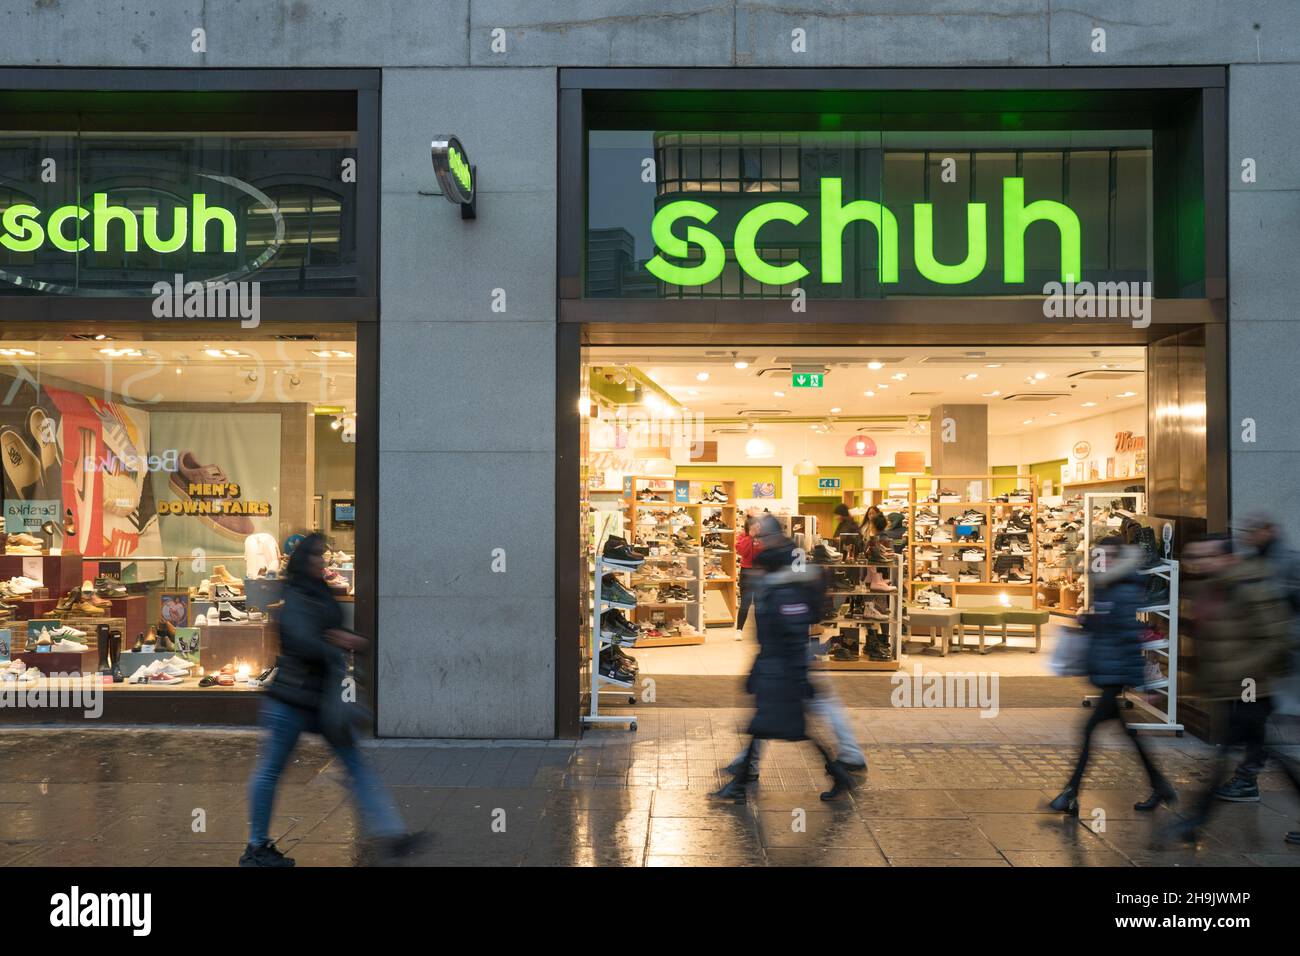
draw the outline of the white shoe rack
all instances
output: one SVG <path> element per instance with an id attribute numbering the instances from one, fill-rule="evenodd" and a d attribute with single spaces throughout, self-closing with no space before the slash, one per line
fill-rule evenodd
<path id="1" fill-rule="evenodd" d="M 1168 602 L 1140 607 L 1138 612 L 1139 620 L 1148 623 L 1154 618 L 1161 618 L 1166 622 L 1167 637 L 1161 640 L 1142 644 L 1143 659 L 1158 661 L 1166 665 L 1167 676 L 1138 688 L 1126 688 L 1124 695 L 1126 706 L 1141 710 L 1152 718 L 1148 721 L 1127 723 L 1129 730 L 1172 732 L 1180 738 L 1185 730 L 1177 718 L 1178 672 L 1178 652 L 1179 564 L 1171 559 L 1167 559 L 1138 573 L 1157 577 L 1169 584 Z M 1145 695 L 1154 692 L 1165 698 L 1165 707 L 1147 700 Z M 1084 698 L 1084 706 L 1091 706 L 1092 701 L 1099 699 L 1099 695 L 1090 695 Z"/>
<path id="2" fill-rule="evenodd" d="M 605 573 L 631 574 L 635 569 L 606 563 L 599 552 L 594 561 L 594 576 L 593 597 L 594 609 L 591 628 L 590 689 L 590 713 L 582 717 L 583 725 L 610 724 L 627 724 L 632 732 L 637 729 L 636 716 L 604 715 L 600 713 L 600 695 L 624 697 L 628 705 L 636 705 L 635 683 L 626 683 L 606 677 L 600 673 L 600 654 L 603 649 L 615 643 L 602 635 L 600 620 L 604 611 L 618 606 L 602 598 L 602 581 Z M 630 592 L 635 593 L 629 582 L 624 583 Z"/>

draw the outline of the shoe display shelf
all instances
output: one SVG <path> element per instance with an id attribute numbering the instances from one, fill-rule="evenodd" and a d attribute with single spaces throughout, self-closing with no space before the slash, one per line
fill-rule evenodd
<path id="1" fill-rule="evenodd" d="M 878 608 L 885 606 L 886 618 L 851 614 L 826 619 L 823 623 L 819 643 L 824 645 L 830 642 L 825 633 L 828 627 L 835 627 L 837 632 L 844 626 L 866 628 L 872 625 L 887 627 L 892 660 L 875 660 L 867 656 L 866 648 L 859 642 L 857 660 L 813 659 L 811 667 L 818 670 L 889 671 L 898 670 L 903 631 L 904 564 L 902 554 L 897 554 L 891 562 L 816 562 L 823 572 L 840 578 L 839 587 L 833 582 L 827 589 L 827 598 L 846 598 L 841 607 L 850 606 L 854 599 L 862 599 Z M 873 568 L 893 587 L 891 591 L 873 590 L 859 583 L 853 587 L 843 587 L 844 578 L 867 581 Z"/>
<path id="2" fill-rule="evenodd" d="M 630 575 L 634 569 L 605 563 L 598 550 L 594 558 L 594 609 L 592 615 L 590 629 L 591 638 L 589 667 L 590 679 L 590 712 L 582 717 L 583 724 L 627 724 L 632 732 L 638 728 L 635 716 L 604 715 L 600 713 L 600 695 L 625 697 L 629 705 L 636 704 L 635 684 L 606 677 L 600 673 L 600 656 L 603 649 L 615 643 L 601 634 L 600 618 L 604 611 L 616 607 L 614 603 L 603 599 L 601 583 L 606 573 Z"/>
<path id="3" fill-rule="evenodd" d="M 686 587 L 691 597 L 686 601 L 643 601 L 638 597 L 637 606 L 633 614 L 633 624 L 652 624 L 656 615 L 667 623 L 677 619 L 685 620 L 696 630 L 696 634 L 638 638 L 632 646 L 638 648 L 700 645 L 706 642 L 703 630 L 704 602 L 703 554 L 697 552 L 693 554 L 648 558 L 641 568 L 632 571 L 631 579 L 634 590 L 636 586 L 674 584 Z M 645 569 L 670 565 L 684 561 L 692 575 L 683 577 L 652 577 Z"/>
<path id="4" fill-rule="evenodd" d="M 984 604 L 990 590 L 1026 598 L 1036 607 L 1037 587 L 1037 527 L 1038 477 L 1026 475 L 935 475 L 912 478 L 908 517 L 909 541 L 907 552 L 911 578 L 908 583 L 909 603 L 916 603 L 917 591 L 936 588 L 949 598 L 949 606 L 957 607 L 962 593 L 970 594 L 976 604 Z M 1007 521 L 1017 510 L 1025 515 L 1028 523 L 1028 534 L 1011 536 L 1003 550 L 994 549 L 997 538 L 996 524 Z M 1021 557 L 1027 581 L 1005 581 L 994 579 L 994 568 L 998 557 Z M 960 519 L 949 524 L 948 518 L 960 518 L 965 511 L 977 511 L 983 520 L 973 524 L 980 532 L 976 543 L 956 541 L 956 528 L 961 525 Z M 998 501 L 992 491 L 994 481 L 1014 480 L 1029 492 L 1026 499 Z M 937 562 L 917 560 L 921 549 L 937 549 L 944 555 L 936 564 L 951 581 L 934 580 L 920 577 L 926 568 L 933 568 Z M 977 562 L 962 562 L 958 554 L 965 548 L 983 551 L 983 559 Z M 924 513 L 930 508 L 940 518 L 937 524 L 917 524 L 917 516 Z M 933 543 L 929 540 L 936 529 L 948 529 L 954 541 Z M 979 574 L 978 581 L 959 581 L 961 571 Z M 954 500 L 938 501 L 940 490 L 955 492 Z M 1024 551 L 1010 550 L 1014 538 L 1022 539 Z"/>
<path id="5" fill-rule="evenodd" d="M 1070 601 L 1071 586 L 1081 588 L 1085 570 L 1085 517 L 1082 494 L 1075 494 L 1040 498 L 1038 505 L 1038 579 L 1037 606 L 1054 614 L 1074 617 L 1079 609 L 1079 600 Z"/>
<path id="6" fill-rule="evenodd" d="M 1167 597 L 1159 603 L 1139 607 L 1138 619 L 1163 635 L 1158 640 L 1144 641 L 1140 647 L 1151 671 L 1159 670 L 1163 676 L 1149 681 L 1139 688 L 1125 688 L 1124 697 L 1127 707 L 1135 708 L 1150 717 L 1150 721 L 1128 722 L 1127 729 L 1174 733 L 1178 737 L 1183 736 L 1184 728 L 1177 718 L 1179 667 L 1179 565 L 1177 561 L 1166 559 L 1138 573 L 1156 578 L 1168 588 Z M 1088 708 L 1100 695 L 1086 695 L 1082 704 Z"/>
<path id="7" fill-rule="evenodd" d="M 1084 528 L 1083 545 L 1085 555 L 1092 556 L 1095 544 L 1110 535 L 1120 533 L 1125 515 L 1146 524 L 1146 495 L 1136 493 L 1121 494 L 1113 492 L 1090 492 L 1083 495 Z M 1083 591 L 1081 598 L 1081 608 L 1091 607 L 1089 580 L 1091 575 L 1091 560 L 1084 560 Z"/>
<path id="8" fill-rule="evenodd" d="M 67 615 L 57 618 L 52 617 L 36 619 L 50 624 L 64 624 L 81 631 L 85 632 L 85 637 L 75 639 L 80 643 L 86 644 L 90 650 L 98 650 L 98 627 L 102 624 L 107 625 L 111 631 L 115 629 L 124 634 L 123 641 L 126 645 L 125 629 L 125 619 L 107 616 L 101 617 Z M 14 629 L 13 643 L 23 642 L 25 647 L 29 636 L 28 621 L 19 629 L 17 624 L 12 625 Z"/>
<path id="9" fill-rule="evenodd" d="M 633 543 L 644 545 L 650 536 L 671 537 L 680 530 L 707 555 L 718 555 L 725 577 L 705 578 L 705 590 L 721 597 L 721 603 L 705 601 L 706 608 L 710 603 L 720 609 L 704 619 L 703 626 L 734 627 L 738 605 L 738 575 L 735 542 L 738 515 L 735 481 L 707 481 L 629 476 L 625 478 L 624 501 Z M 644 523 L 645 514 L 656 512 L 673 512 L 681 509 L 692 521 L 674 528 L 671 521 L 664 520 L 652 525 Z M 703 548 L 704 537 L 715 533 L 724 546 L 715 549 Z M 639 501 L 638 496 L 648 491 L 663 499 L 658 501 Z M 704 497 L 720 491 L 726 501 L 705 501 Z M 720 525 L 705 528 L 704 522 L 720 515 Z"/>
<path id="10" fill-rule="evenodd" d="M 7 580 L 18 576 L 28 576 L 40 581 L 47 590 L 49 595 L 60 596 L 75 588 L 79 588 L 83 582 L 82 566 L 83 558 L 77 552 L 70 551 L 55 555 L 0 555 L 0 578 Z"/>
<path id="11" fill-rule="evenodd" d="M 251 675 L 256 676 L 274 664 L 278 651 L 278 637 L 274 629 L 262 623 L 255 624 L 239 623 L 222 623 L 202 627 L 199 640 L 199 664 L 207 674 L 215 674 L 228 665 L 236 666 L 247 665 Z"/>
<path id="12" fill-rule="evenodd" d="M 59 597 L 25 597 L 8 602 L 15 612 L 15 616 L 25 620 L 50 616 L 58 603 Z"/>

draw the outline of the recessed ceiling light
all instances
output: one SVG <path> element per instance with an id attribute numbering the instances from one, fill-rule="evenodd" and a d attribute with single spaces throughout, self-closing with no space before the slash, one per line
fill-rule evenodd
<path id="1" fill-rule="evenodd" d="M 1033 423 L 1034 419 L 1029 419 L 1025 420 L 1021 423 L 1024 425 L 1028 425 Z"/>
<path id="2" fill-rule="evenodd" d="M 1132 391 L 1126 391 L 1119 394 L 1115 397 L 1122 398 L 1132 397 L 1136 395 L 1136 392 Z"/>
<path id="3" fill-rule="evenodd" d="M 907 373 L 902 372 L 898 372 L 891 376 L 892 380 L 897 381 L 904 381 L 907 377 Z"/>
<path id="4" fill-rule="evenodd" d="M 1085 402 L 1081 404 L 1081 407 L 1087 408 L 1091 407 L 1095 407 L 1098 403 L 1089 401 L 1090 402 Z"/>
<path id="5" fill-rule="evenodd" d="M 734 364 L 734 368 L 738 370 L 744 370 L 749 367 L 749 363 L 742 361 L 736 361 Z"/>
<path id="6" fill-rule="evenodd" d="M 987 368 L 998 368 L 1002 367 L 1002 363 L 989 363 L 984 366 Z"/>
<path id="7" fill-rule="evenodd" d="M 774 391 L 773 393 L 774 397 L 780 398 L 785 397 L 785 392 L 781 391 Z"/>
<path id="8" fill-rule="evenodd" d="M 997 397 L 1001 394 L 999 390 L 995 390 L 988 393 L 982 393 L 982 397 Z"/>
<path id="9" fill-rule="evenodd" d="M 973 380 L 978 378 L 978 373 L 970 372 L 962 377 L 966 380 Z"/>
<path id="10" fill-rule="evenodd" d="M 701 372 L 696 375 L 697 381 L 701 382 L 708 381 L 710 376 L 708 372 Z"/>
<path id="11" fill-rule="evenodd" d="M 872 391 L 864 391 L 864 397 L 875 397 L 876 392 Z"/>
<path id="12" fill-rule="evenodd" d="M 876 389 L 888 389 L 890 385 L 886 384 L 878 384 Z"/>
<path id="13" fill-rule="evenodd" d="M 1049 375 L 1045 372 L 1040 371 L 1034 373 L 1033 378 L 1039 381 L 1046 379 Z"/>
<path id="14" fill-rule="evenodd" d="M 883 363 L 876 361 L 869 362 L 867 367 L 872 370 L 878 370 L 883 367 Z"/>
<path id="15" fill-rule="evenodd" d="M 829 411 L 833 414 L 838 414 L 843 410 L 839 407 L 832 407 Z"/>
<path id="16" fill-rule="evenodd" d="M 1059 413 L 1055 412 L 1049 412 L 1047 417 L 1058 417 Z"/>

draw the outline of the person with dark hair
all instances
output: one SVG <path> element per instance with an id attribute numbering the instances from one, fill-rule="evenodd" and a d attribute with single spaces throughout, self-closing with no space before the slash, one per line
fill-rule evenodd
<path id="1" fill-rule="evenodd" d="M 302 732 L 321 732 L 347 770 L 363 827 L 375 838 L 385 857 L 406 856 L 424 845 L 425 835 L 407 833 L 396 806 L 358 748 L 350 712 L 344 696 L 346 653 L 365 649 L 366 639 L 343 628 L 341 608 L 325 582 L 325 540 L 318 534 L 310 534 L 299 543 L 288 558 L 279 623 L 280 651 L 273 680 L 267 685 L 259 722 L 265 731 L 261 757 L 250 782 L 250 839 L 238 865 L 245 867 L 289 867 L 295 864 L 274 846 L 269 836 L 276 786 Z"/>
<path id="2" fill-rule="evenodd" d="M 1193 690 L 1216 710 L 1217 723 L 1225 728 L 1225 740 L 1218 752 L 1208 788 L 1201 793 L 1190 817 L 1171 828 L 1170 835 L 1191 842 L 1210 817 L 1215 801 L 1258 802 L 1260 798 L 1257 776 L 1270 756 L 1276 757 L 1291 784 L 1300 794 L 1300 774 L 1284 756 L 1272 752 L 1266 744 L 1267 725 L 1274 709 L 1274 697 L 1290 663 L 1293 611 L 1287 590 L 1278 580 L 1277 568 L 1269 562 L 1266 528 L 1247 528 L 1247 553 L 1235 554 L 1232 539 L 1225 535 L 1207 536 L 1188 542 L 1181 555 L 1184 607 L 1196 653 Z M 1229 780 L 1220 784 L 1229 748 L 1244 744 L 1245 756 Z M 1284 836 L 1287 843 L 1300 844 L 1300 831 L 1291 831 Z"/>
<path id="3" fill-rule="evenodd" d="M 1103 692 L 1095 702 L 1083 730 L 1081 748 L 1075 769 L 1065 788 L 1050 804 L 1052 809 L 1075 815 L 1079 812 L 1078 792 L 1089 761 L 1091 736 L 1100 723 L 1113 719 L 1123 721 L 1118 700 L 1125 687 L 1139 687 L 1145 682 L 1144 660 L 1140 645 L 1142 627 L 1136 616 L 1145 595 L 1145 584 L 1137 573 L 1144 559 L 1140 549 L 1124 544 L 1120 536 L 1110 536 L 1099 542 L 1103 570 L 1092 575 L 1091 582 L 1093 605 L 1087 617 L 1088 641 L 1086 658 L 1089 680 Z M 1136 734 L 1129 733 L 1130 737 L 1148 776 L 1152 789 L 1151 796 L 1135 805 L 1135 810 L 1146 811 L 1177 801 L 1174 788 L 1159 771 Z"/>
<path id="4" fill-rule="evenodd" d="M 751 739 L 746 751 L 730 768 L 734 778 L 711 796 L 744 803 L 748 782 L 756 777 L 760 740 L 812 741 L 820 753 L 834 785 L 820 796 L 825 800 L 832 800 L 855 784 L 848 765 L 835 758 L 821 741 L 807 732 L 805 716 L 815 692 L 809 677 L 809 627 L 819 620 L 826 587 L 818 567 L 796 559 L 794 545 L 775 518 L 765 514 L 760 520 L 755 541 L 760 547 L 755 560 L 765 571 L 762 586 L 755 603 L 759 649 L 745 688 L 755 697 L 755 712 L 748 729 Z"/>
<path id="5" fill-rule="evenodd" d="M 844 534 L 861 534 L 861 526 L 852 517 L 847 505 L 841 503 L 835 507 L 833 513 L 839 519 L 837 523 L 832 537 L 837 538 Z"/>
<path id="6" fill-rule="evenodd" d="M 739 568 L 739 606 L 736 625 L 735 640 L 743 640 L 743 632 L 754 597 L 760 571 L 754 567 L 755 547 L 753 533 L 758 523 L 757 516 L 746 516 L 736 536 L 736 546 Z"/>

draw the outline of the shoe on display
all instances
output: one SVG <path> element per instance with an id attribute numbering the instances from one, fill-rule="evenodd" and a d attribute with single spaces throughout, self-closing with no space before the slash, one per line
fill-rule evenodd
<path id="1" fill-rule="evenodd" d="M 54 641 L 51 645 L 51 652 L 82 653 L 88 650 L 88 645 L 65 639 Z"/>
<path id="2" fill-rule="evenodd" d="M 889 620 L 889 615 L 878 607 L 875 603 L 867 602 L 862 610 L 861 616 L 871 620 Z"/>
<path id="3" fill-rule="evenodd" d="M 962 549 L 960 552 L 960 560 L 966 562 L 983 562 L 985 559 L 985 552 L 980 549 L 975 549 Z"/>
<path id="4" fill-rule="evenodd" d="M 36 667 L 29 667 L 18 675 L 18 681 L 23 682 L 33 682 L 40 679 L 45 675 Z"/>
<path id="5" fill-rule="evenodd" d="M 87 632 L 72 627 L 66 624 L 62 624 L 58 627 L 46 630 L 46 634 L 55 640 L 64 639 L 77 639 L 87 637 Z"/>
<path id="6" fill-rule="evenodd" d="M 953 537 L 951 532 L 944 528 L 937 528 L 932 534 L 928 540 L 932 543 L 953 543 Z"/>
<path id="7" fill-rule="evenodd" d="M 827 541 L 823 541 L 813 548 L 813 557 L 814 561 L 824 563 L 837 562 L 843 559 L 843 555 Z"/>
<path id="8" fill-rule="evenodd" d="M 919 526 L 924 525 L 934 525 L 939 523 L 939 516 L 935 510 L 928 508 L 922 508 L 917 511 L 915 518 L 915 524 Z"/>
<path id="9" fill-rule="evenodd" d="M 943 583 L 952 583 L 954 579 L 948 574 L 943 572 L 933 573 L 930 580 Z"/>
<path id="10" fill-rule="evenodd" d="M 917 550 L 916 555 L 917 561 L 930 562 L 942 560 L 943 556 L 943 552 L 937 548 L 922 547 Z"/>
<path id="11" fill-rule="evenodd" d="M 960 525 L 978 525 L 985 523 L 985 516 L 983 512 L 973 509 L 967 509 L 956 523 Z"/>
<path id="12" fill-rule="evenodd" d="M 615 607 L 631 609 L 636 607 L 636 596 L 630 592 L 621 583 L 613 573 L 608 573 L 602 577 L 601 592 L 601 600 L 606 603 Z"/>
<path id="13" fill-rule="evenodd" d="M 610 536 L 605 542 L 602 553 L 602 562 L 625 567 L 639 567 L 645 562 L 645 556 L 633 550 L 625 539 L 617 536 Z"/>
<path id="14" fill-rule="evenodd" d="M 955 492 L 945 489 L 940 489 L 938 493 L 937 498 L 939 503 L 961 503 L 961 495 Z"/>
<path id="15" fill-rule="evenodd" d="M 42 547 L 45 543 L 42 539 L 26 533 L 7 534 L 7 545 L 37 548 Z"/>
<path id="16" fill-rule="evenodd" d="M 958 575 L 958 583 L 979 583 L 982 581 L 981 576 L 977 573 L 969 571 L 960 571 Z"/>
<path id="17" fill-rule="evenodd" d="M 128 682 L 134 684 L 140 684 L 147 683 L 149 679 L 148 669 L 143 665 L 130 675 Z"/>
<path id="18" fill-rule="evenodd" d="M 223 601 L 217 605 L 218 616 L 219 622 L 235 621 L 245 621 L 249 618 L 247 612 L 242 611 L 229 602 Z"/>

